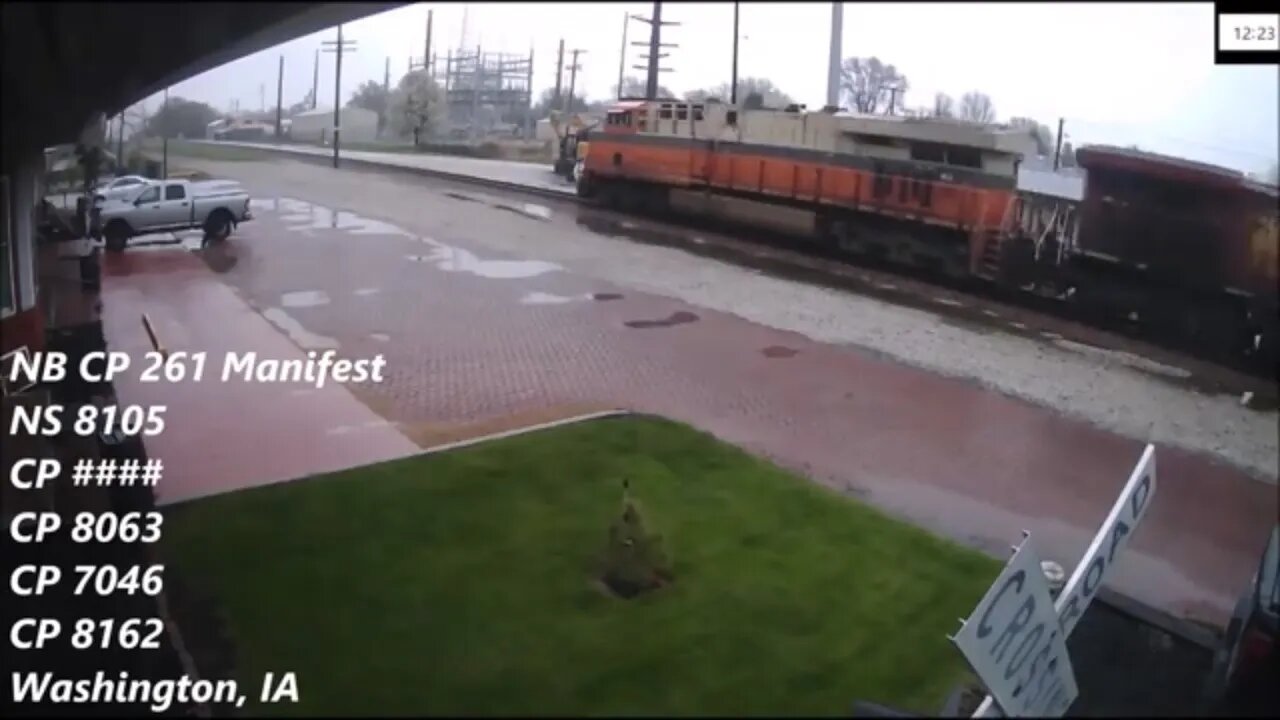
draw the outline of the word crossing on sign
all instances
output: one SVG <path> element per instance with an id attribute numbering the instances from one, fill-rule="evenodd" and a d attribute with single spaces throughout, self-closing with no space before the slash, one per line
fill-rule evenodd
<path id="1" fill-rule="evenodd" d="M 1027 537 L 957 634 L 952 639 L 1004 711 L 1011 716 L 1062 716 L 1079 693 L 1049 589 L 1031 539 Z"/>

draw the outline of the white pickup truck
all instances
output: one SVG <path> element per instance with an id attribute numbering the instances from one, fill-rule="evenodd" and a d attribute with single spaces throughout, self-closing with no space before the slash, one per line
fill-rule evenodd
<path id="1" fill-rule="evenodd" d="M 249 194 L 234 183 L 220 182 L 192 182 L 184 180 L 147 181 L 135 192 L 98 203 L 94 210 L 96 227 L 101 229 L 107 251 L 122 251 L 132 237 L 151 233 L 193 229 L 203 229 L 205 243 L 223 241 L 239 223 L 252 219 Z"/>

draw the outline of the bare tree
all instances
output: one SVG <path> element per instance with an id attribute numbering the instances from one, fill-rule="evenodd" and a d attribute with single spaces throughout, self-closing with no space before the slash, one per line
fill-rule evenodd
<path id="1" fill-rule="evenodd" d="M 933 110 L 932 112 L 933 116 L 941 118 L 954 118 L 954 101 L 952 97 L 945 93 L 939 92 L 935 94 Z"/>
<path id="2" fill-rule="evenodd" d="M 892 102 L 896 109 L 902 108 L 903 96 L 909 85 L 906 77 L 899 72 L 894 65 L 882 62 L 875 56 L 867 58 L 847 58 L 842 62 L 840 70 L 840 87 L 842 97 L 850 108 L 858 113 L 871 114 L 888 110 Z"/>
<path id="3" fill-rule="evenodd" d="M 1029 131 L 1036 144 L 1038 154 L 1043 156 L 1051 153 L 1054 148 L 1054 136 L 1049 127 L 1030 118 L 1024 117 L 1015 117 L 1010 119 L 1009 123 L 1011 127 Z"/>
<path id="4" fill-rule="evenodd" d="M 634 76 L 627 76 L 623 81 L 621 97 L 644 98 L 646 93 L 646 81 Z M 678 96 L 665 86 L 659 85 L 657 92 L 657 98 L 674 98 Z"/>
<path id="5" fill-rule="evenodd" d="M 758 94 L 761 107 L 783 108 L 795 102 L 790 95 L 782 91 L 767 78 L 739 78 L 737 97 L 746 105 L 746 99 Z M 715 87 L 695 90 L 685 93 L 684 98 L 691 102 L 703 102 L 713 98 L 727 104 L 732 97 L 730 83 L 723 83 Z"/>
<path id="6" fill-rule="evenodd" d="M 367 109 L 377 114 L 378 120 L 378 135 L 382 134 L 388 122 L 388 111 L 390 92 L 384 89 L 382 84 L 371 80 L 364 83 L 358 87 L 356 92 L 348 102 L 346 106 Z"/>
<path id="7" fill-rule="evenodd" d="M 959 117 L 964 120 L 977 123 L 988 124 L 994 122 L 996 116 L 995 107 L 990 97 L 984 93 L 977 91 L 969 91 L 962 96 L 959 109 Z"/>
<path id="8" fill-rule="evenodd" d="M 388 99 L 389 116 L 388 120 L 392 131 L 399 137 L 412 137 L 416 146 L 423 136 L 438 128 L 443 123 L 444 113 L 443 92 L 437 83 L 424 70 L 417 70 L 405 75 Z"/>

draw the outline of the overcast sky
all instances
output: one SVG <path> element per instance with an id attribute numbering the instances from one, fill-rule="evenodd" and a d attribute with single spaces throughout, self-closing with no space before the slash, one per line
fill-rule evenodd
<path id="1" fill-rule="evenodd" d="M 1129 145 L 1251 171 L 1263 171 L 1276 161 L 1280 73 L 1276 67 L 1213 66 L 1214 22 L 1212 3 L 1002 3 L 980 4 L 847 3 L 844 7 L 843 56 L 875 56 L 896 66 L 909 78 L 906 107 L 930 105 L 935 91 L 958 96 L 974 88 L 992 96 L 1000 119 L 1028 115 L 1053 128 L 1061 116 L 1070 141 Z M 554 84 L 557 42 L 585 50 L 576 84 L 591 98 L 611 98 L 617 82 L 624 14 L 650 15 L 651 3 L 429 3 L 409 5 L 345 25 L 344 36 L 357 42 L 357 52 L 343 57 L 342 102 L 365 80 L 382 81 L 388 56 L 393 86 L 407 70 L 409 56 L 422 56 L 428 7 L 434 10 L 433 51 L 464 47 L 527 54 L 533 48 L 535 92 Z M 740 77 L 764 76 L 811 109 L 824 105 L 831 12 L 830 3 L 743 3 L 740 7 Z M 332 28 L 237 60 L 173 86 L 172 94 L 228 109 L 236 99 L 243 110 L 274 106 L 278 57 L 285 56 L 284 105 L 298 102 L 312 87 L 314 50 L 337 33 Z M 678 93 L 729 81 L 731 72 L 733 4 L 727 3 L 666 3 L 662 18 L 682 24 L 664 29 L 663 40 L 680 45 L 670 50 L 662 83 Z M 320 55 L 320 104 L 333 107 L 334 55 Z M 648 26 L 631 21 L 628 40 L 647 40 Z M 627 74 L 644 76 L 631 68 L 644 48 L 628 48 Z"/>

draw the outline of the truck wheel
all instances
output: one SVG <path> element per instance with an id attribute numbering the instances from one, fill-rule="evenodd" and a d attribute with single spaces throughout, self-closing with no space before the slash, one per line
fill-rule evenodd
<path id="1" fill-rule="evenodd" d="M 108 252 L 123 252 L 126 246 L 129 236 L 128 230 L 124 226 L 117 224 L 107 226 L 104 232 L 105 247 Z"/>
<path id="2" fill-rule="evenodd" d="M 207 245 L 214 242 L 220 242 L 226 240 L 231 233 L 233 224 L 230 215 L 223 210 L 219 210 L 211 214 L 205 223 L 203 243 Z"/>

